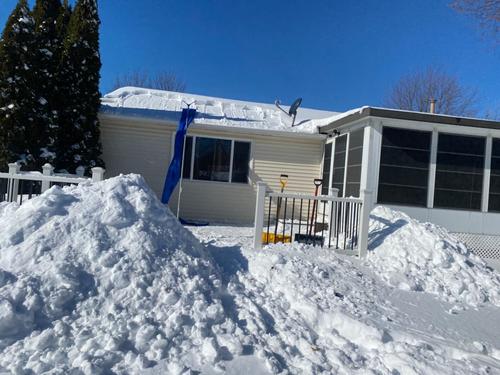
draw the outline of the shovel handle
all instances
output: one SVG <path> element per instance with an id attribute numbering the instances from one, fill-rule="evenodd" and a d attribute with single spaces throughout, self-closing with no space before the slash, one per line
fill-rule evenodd
<path id="1" fill-rule="evenodd" d="M 281 192 L 283 192 L 285 187 L 286 187 L 288 180 L 288 175 L 286 174 L 281 174 L 280 177 Z"/>
<path id="2" fill-rule="evenodd" d="M 321 186 L 323 184 L 323 180 L 321 179 L 314 179 L 314 185 L 317 187 Z"/>

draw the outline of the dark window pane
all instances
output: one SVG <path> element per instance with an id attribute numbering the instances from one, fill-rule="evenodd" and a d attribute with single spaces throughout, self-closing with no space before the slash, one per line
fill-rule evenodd
<path id="1" fill-rule="evenodd" d="M 490 192 L 500 194 L 500 176 L 491 176 L 490 179 Z"/>
<path id="2" fill-rule="evenodd" d="M 332 148 L 332 143 L 329 143 L 325 145 L 324 153 L 323 168 L 322 178 L 323 177 L 322 193 L 323 195 L 327 195 L 328 193 L 330 181 L 330 172 Z"/>
<path id="3" fill-rule="evenodd" d="M 494 212 L 500 212 L 500 139 L 495 139 L 495 137 L 492 141 L 492 152 L 491 167 L 490 186 L 489 205 L 488 210 Z"/>
<path id="4" fill-rule="evenodd" d="M 364 129 L 360 129 L 350 133 L 349 140 L 349 147 L 350 149 L 363 146 L 364 133 Z"/>
<path id="5" fill-rule="evenodd" d="M 494 175 L 500 175 L 500 157 L 492 157 L 491 164 L 491 174 Z"/>
<path id="6" fill-rule="evenodd" d="M 416 206 L 426 206 L 427 198 L 427 188 L 420 188 L 400 186 L 383 184 L 379 184 L 378 197 L 378 201 L 383 203 L 396 204 Z"/>
<path id="7" fill-rule="evenodd" d="M 347 182 L 346 185 L 346 197 L 352 197 L 350 196 L 357 197 L 359 196 L 360 188 L 360 184 L 358 183 L 351 183 Z"/>
<path id="8" fill-rule="evenodd" d="M 431 133 L 429 132 L 384 127 L 381 154 L 381 162 L 379 174 L 378 203 L 411 205 L 414 206 L 427 206 L 428 177 L 429 172 L 431 137 Z"/>
<path id="9" fill-rule="evenodd" d="M 335 143 L 335 153 L 341 153 L 346 151 L 347 136 L 345 135 L 344 135 L 336 138 Z"/>
<path id="10" fill-rule="evenodd" d="M 439 202 L 439 207 L 444 208 L 453 208 L 464 209 L 479 210 L 481 207 L 481 193 L 475 193 L 467 192 L 436 189 L 435 192 L 435 201 Z"/>
<path id="11" fill-rule="evenodd" d="M 450 134 L 440 133 L 439 135 L 438 148 L 439 152 L 463 153 L 463 154 L 484 156 L 485 146 L 485 138 L 480 137 L 462 136 L 454 135 Z"/>
<path id="12" fill-rule="evenodd" d="M 343 195 L 347 197 L 352 196 L 358 197 L 359 195 L 361 172 L 362 155 L 363 151 L 363 145 L 364 129 L 360 129 L 350 133 L 349 138 L 349 143 L 348 148 L 349 150 L 347 158 L 346 195 Z"/>
<path id="13" fill-rule="evenodd" d="M 183 178 L 189 179 L 190 177 L 192 154 L 192 148 L 193 138 L 189 136 L 186 139 L 184 152 L 183 173 Z"/>
<path id="14" fill-rule="evenodd" d="M 248 183 L 248 176 L 250 157 L 250 143 L 244 142 L 235 141 L 234 144 L 233 162 L 232 177 L 232 182 L 239 183 Z"/>
<path id="15" fill-rule="evenodd" d="M 418 149 L 425 150 L 430 150 L 431 142 L 431 134 L 430 132 L 402 129 L 387 127 L 383 127 L 383 146 L 394 146 L 400 148 Z"/>
<path id="16" fill-rule="evenodd" d="M 422 169 L 411 169 L 403 167 L 388 166 L 384 166 L 380 171 L 379 180 L 381 184 L 386 184 L 408 186 L 417 187 L 427 189 L 428 183 L 428 170 Z"/>
<path id="17" fill-rule="evenodd" d="M 352 166 L 354 167 L 350 167 L 347 169 L 347 173 L 346 182 L 349 183 L 360 183 L 361 171 L 361 166 Z"/>
<path id="18" fill-rule="evenodd" d="M 349 149 L 348 162 L 348 167 L 350 166 L 361 165 L 362 163 L 362 157 L 363 151 L 362 147 L 359 147 L 355 148 Z"/>
<path id="19" fill-rule="evenodd" d="M 461 191 L 480 192 L 482 188 L 483 176 L 478 174 L 461 174 L 450 172 L 436 172 L 435 189 L 448 189 Z"/>
<path id="20" fill-rule="evenodd" d="M 404 166 L 418 168 L 428 169 L 430 158 L 430 154 L 428 150 L 418 150 L 406 149 L 391 147 L 383 147 L 381 157 L 381 165 L 389 165 Z"/>
<path id="21" fill-rule="evenodd" d="M 481 137 L 463 136 L 439 133 L 438 142 L 436 171 L 436 179 L 434 199 L 434 206 L 439 208 L 450 208 L 476 210 L 481 209 L 485 144 L 485 138 Z"/>
<path id="22" fill-rule="evenodd" d="M 346 153 L 346 145 L 347 135 L 336 137 L 335 142 L 335 150 L 334 155 L 333 166 L 332 187 L 339 189 L 338 195 L 343 197 L 344 191 L 343 186 L 345 169 Z"/>
<path id="23" fill-rule="evenodd" d="M 440 153 L 438 150 L 437 161 L 437 165 L 436 167 L 438 171 L 450 171 L 454 172 L 477 173 L 482 173 L 484 166 L 484 156 L 466 155 L 446 153 Z"/>
<path id="24" fill-rule="evenodd" d="M 193 178 L 200 180 L 221 181 L 228 183 L 229 179 L 231 141 L 226 140 L 199 137 L 196 139 Z"/>
<path id="25" fill-rule="evenodd" d="M 489 211 L 494 212 L 500 212 L 500 194 L 490 194 L 489 199 Z"/>

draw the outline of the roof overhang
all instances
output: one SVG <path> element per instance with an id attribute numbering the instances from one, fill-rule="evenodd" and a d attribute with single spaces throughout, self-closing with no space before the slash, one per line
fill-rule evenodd
<path id="1" fill-rule="evenodd" d="M 197 123 L 193 123 L 189 129 L 219 132 L 229 134 L 239 134 L 260 135 L 270 137 L 290 138 L 306 140 L 324 140 L 327 136 L 317 133 L 293 132 L 273 130 L 239 127 L 225 126 Z M 129 116 L 104 112 L 100 112 L 99 117 L 101 120 L 112 119 L 126 122 L 130 124 L 134 123 L 139 124 L 144 123 L 149 124 L 153 124 L 171 127 L 173 131 L 177 127 L 176 123 L 170 120 L 165 120 L 157 118 L 153 119 L 147 117 L 133 116 Z"/>
<path id="2" fill-rule="evenodd" d="M 372 117 L 396 119 L 405 120 L 461 126 L 495 129 L 500 131 L 500 121 L 462 117 L 450 116 L 446 115 L 417 112 L 371 107 L 363 107 L 361 110 L 341 118 L 333 121 L 327 125 L 320 126 L 320 133 L 328 133 L 342 126 L 368 117 Z"/>

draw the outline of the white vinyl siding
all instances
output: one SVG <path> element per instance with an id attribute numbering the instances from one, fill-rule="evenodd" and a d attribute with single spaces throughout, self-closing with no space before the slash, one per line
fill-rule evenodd
<path id="1" fill-rule="evenodd" d="M 113 118 L 101 117 L 101 139 L 103 150 L 102 157 L 106 164 L 106 177 L 116 176 L 120 174 L 137 173 L 142 175 L 150 186 L 157 194 L 161 194 L 171 156 L 171 138 L 174 126 L 169 127 L 163 124 L 141 123 L 137 120 L 131 121 L 118 120 Z"/>

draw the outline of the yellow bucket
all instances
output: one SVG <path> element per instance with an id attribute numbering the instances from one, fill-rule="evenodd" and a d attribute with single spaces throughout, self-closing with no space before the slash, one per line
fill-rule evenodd
<path id="1" fill-rule="evenodd" d="M 262 242 L 263 244 L 272 243 L 291 243 L 291 236 L 287 235 L 277 234 L 275 235 L 274 233 L 264 232 L 262 235 Z"/>

